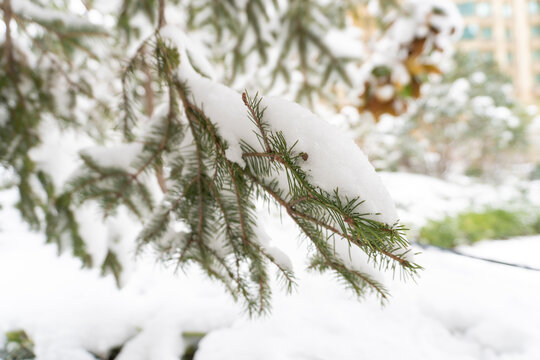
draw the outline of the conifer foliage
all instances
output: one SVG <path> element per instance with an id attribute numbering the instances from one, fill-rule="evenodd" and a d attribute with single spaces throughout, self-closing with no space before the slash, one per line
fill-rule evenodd
<path id="1" fill-rule="evenodd" d="M 91 251 L 93 238 L 81 230 L 85 219 L 80 210 L 89 204 L 99 204 L 103 222 L 113 222 L 124 210 L 130 214 L 132 223 L 142 227 L 136 243 L 140 251 L 152 246 L 164 261 L 174 261 L 179 268 L 195 262 L 211 277 L 221 281 L 234 297 L 243 300 L 251 314 L 268 310 L 271 295 L 269 265 L 275 267 L 286 288 L 291 290 L 296 282 L 286 254 L 268 245 L 257 224 L 256 203 L 261 199 L 280 206 L 311 244 L 310 268 L 332 272 L 359 296 L 369 289 L 385 299 L 388 292 L 368 268 L 376 266 L 414 274 L 419 267 L 411 261 L 403 230 L 387 204 L 378 205 L 374 193 L 352 193 L 337 186 L 322 185 L 309 168 L 318 155 L 299 147 L 297 139 L 291 139 L 290 129 L 279 128 L 267 112 L 274 102 L 246 92 L 237 93 L 206 78 L 208 66 L 181 28 L 168 25 L 166 15 L 185 10 L 188 28 L 212 27 L 216 42 L 223 36 L 234 39 L 231 56 L 215 57 L 216 63 L 223 62 L 224 82 L 247 70 L 249 57 L 255 54 L 265 63 L 272 47 L 263 21 L 271 22 L 280 4 L 255 0 L 242 5 L 234 1 L 193 1 L 186 4 L 165 4 L 165 0 L 123 1 L 116 18 L 118 23 L 109 32 L 60 6 L 46 7 L 42 2 L 27 0 L 2 0 L 5 31 L 1 62 L 4 74 L 0 76 L 0 160 L 20 194 L 19 209 L 23 218 L 37 230 L 44 230 L 48 241 L 69 249 L 88 266 L 98 266 L 121 282 L 124 265 L 117 244 L 122 235 L 109 230 L 105 252 L 98 256 Z M 316 91 L 334 70 L 330 68 L 321 72 L 307 63 L 308 54 L 321 53 L 315 57 L 326 58 L 347 83 L 341 62 L 306 23 L 314 10 L 330 18 L 337 14 L 313 1 L 290 1 L 283 13 L 286 29 L 279 57 L 298 56 L 303 80 L 299 93 Z M 79 168 L 66 182 L 58 181 L 56 174 L 30 154 L 43 143 L 43 125 L 52 122 L 57 128 L 90 134 L 94 146 L 80 152 Z M 355 159 L 367 173 L 353 175 L 378 180 L 364 158 Z M 137 28 L 131 21 L 142 12 L 151 26 Z M 204 18 L 215 12 L 228 15 L 212 22 Z M 272 76 L 288 74 L 278 63 Z M 281 116 L 300 111 L 287 105 Z M 224 98 L 223 107 L 215 111 L 215 99 Z M 356 257 L 359 249 L 365 256 L 365 265 Z M 308 80 L 317 73 L 321 84 Z M 202 97 L 200 86 L 209 91 Z M 339 3 L 343 12 L 348 2 Z M 87 10 L 94 10 L 90 1 Z"/>

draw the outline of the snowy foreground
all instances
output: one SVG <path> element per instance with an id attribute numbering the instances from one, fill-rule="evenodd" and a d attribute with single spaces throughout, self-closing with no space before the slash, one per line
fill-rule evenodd
<path id="1" fill-rule="evenodd" d="M 118 360 L 178 360 L 186 344 L 179 334 L 189 332 L 209 332 L 200 343 L 196 360 L 233 359 L 237 360 L 284 359 L 370 359 L 540 359 L 540 273 L 483 262 L 433 250 L 425 250 L 416 260 L 425 268 L 417 282 L 396 280 L 387 283 L 393 296 L 384 308 L 371 296 L 359 302 L 329 275 L 314 274 L 303 271 L 302 248 L 293 225 L 286 220 L 281 226 L 278 218 L 265 215 L 264 226 L 275 243 L 291 253 L 300 286 L 292 295 L 286 295 L 276 286 L 271 315 L 249 320 L 218 285 L 201 276 L 196 269 L 174 277 L 171 271 L 143 258 L 123 290 L 117 290 L 111 277 L 101 278 L 97 271 L 81 270 L 79 261 L 67 256 L 57 257 L 55 247 L 43 244 L 42 238 L 27 231 L 8 207 L 0 211 L 0 331 L 25 329 L 37 345 L 35 350 L 40 360 L 79 360 L 94 359 L 86 350 L 99 354 L 114 346 L 127 342 Z M 540 267 L 540 236 L 501 241 L 488 241 L 461 250 L 486 257 Z M 383 178 L 401 208 L 415 193 L 441 190 L 447 198 L 452 192 L 441 183 L 424 178 L 400 174 L 388 174 Z M 409 214 L 411 221 L 423 218 L 433 202 L 426 199 L 423 206 L 421 199 Z M 451 203 L 464 203 L 464 195 L 458 200 L 446 199 Z"/>

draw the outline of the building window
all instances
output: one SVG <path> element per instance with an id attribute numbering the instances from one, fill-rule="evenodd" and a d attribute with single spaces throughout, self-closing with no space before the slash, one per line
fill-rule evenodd
<path id="1" fill-rule="evenodd" d="M 540 61 L 540 49 L 534 49 L 533 52 L 533 59 L 538 61 L 539 59 Z"/>
<path id="2" fill-rule="evenodd" d="M 513 59 L 513 54 L 511 52 L 507 52 L 506 55 L 508 63 L 512 63 Z"/>
<path id="3" fill-rule="evenodd" d="M 532 1 L 532 0 L 528 2 L 528 13 L 532 15 L 535 15 L 540 13 L 540 3 L 539 5 L 538 1 Z"/>
<path id="4" fill-rule="evenodd" d="M 535 76 L 535 80 L 536 84 L 540 84 L 540 74 L 536 74 Z"/>
<path id="5" fill-rule="evenodd" d="M 476 15 L 480 17 L 487 17 L 491 15 L 491 4 L 487 2 L 478 2 L 476 8 Z"/>
<path id="6" fill-rule="evenodd" d="M 485 27 L 481 29 L 482 37 L 485 39 L 491 39 L 492 37 L 492 31 L 491 27 Z"/>
<path id="7" fill-rule="evenodd" d="M 513 8 L 512 10 L 512 5 L 507 3 L 503 5 L 502 11 L 504 18 L 510 18 L 512 16 Z"/>
<path id="8" fill-rule="evenodd" d="M 533 26 L 531 30 L 533 38 L 534 37 L 540 37 L 540 26 L 538 25 L 534 25 L 536 26 Z"/>
<path id="9" fill-rule="evenodd" d="M 470 24 L 465 27 L 462 38 L 468 40 L 473 39 L 477 36 L 478 30 L 478 26 L 475 24 Z"/>
<path id="10" fill-rule="evenodd" d="M 471 1 L 467 2 L 466 2 L 459 4 L 458 3 L 458 7 L 460 12 L 463 16 L 471 16 L 475 14 L 475 3 Z"/>
<path id="11" fill-rule="evenodd" d="M 512 33 L 510 29 L 508 28 L 506 28 L 505 31 L 506 39 L 509 40 L 512 38 Z"/>

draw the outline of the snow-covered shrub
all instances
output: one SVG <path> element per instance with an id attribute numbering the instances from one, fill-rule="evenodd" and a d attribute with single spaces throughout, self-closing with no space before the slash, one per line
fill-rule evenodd
<path id="1" fill-rule="evenodd" d="M 527 129 L 533 115 L 513 99 L 511 86 L 508 79 L 499 73 L 494 63 L 457 53 L 451 69 L 440 78 L 424 84 L 422 88 L 423 96 L 411 106 L 407 113 L 397 118 L 384 117 L 374 129 L 370 129 L 362 140 L 370 157 L 377 167 L 392 170 L 406 170 L 440 176 L 452 174 L 483 175 L 500 179 L 504 177 L 505 172 L 512 171 L 512 165 L 520 161 L 525 162 L 528 144 Z"/>

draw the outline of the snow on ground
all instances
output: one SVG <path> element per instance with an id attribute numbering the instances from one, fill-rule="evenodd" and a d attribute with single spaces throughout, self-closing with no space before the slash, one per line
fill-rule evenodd
<path id="1" fill-rule="evenodd" d="M 401 222 L 407 226 L 420 227 L 429 219 L 437 219 L 463 211 L 481 209 L 487 206 L 498 207 L 496 206 L 521 205 L 528 206 L 532 205 L 540 207 L 540 181 L 522 183 L 518 182 L 496 186 L 475 182 L 469 178 L 458 179 L 452 183 L 428 176 L 409 173 L 401 173 L 381 172 L 380 175 L 384 184 L 387 188 L 396 204 Z"/>
<path id="2" fill-rule="evenodd" d="M 274 300 L 274 308 L 271 317 L 255 320 L 239 319 L 231 326 L 212 332 L 201 342 L 197 360 L 238 359 L 371 359 L 490 359 L 536 359 L 540 357 L 540 273 L 474 260 L 435 250 L 427 250 L 416 259 L 425 268 L 417 282 L 402 282 L 397 279 L 389 287 L 393 296 L 384 308 L 371 296 L 360 302 L 355 299 L 329 276 L 301 272 L 298 292 L 291 296 L 279 294 Z M 484 251 L 475 253 L 508 261 L 528 260 L 520 253 L 540 254 L 540 236 L 505 241 L 497 241 L 491 250 L 488 242 L 480 243 Z M 289 243 L 289 252 L 293 252 L 292 225 L 276 226 L 275 219 L 268 218 L 266 224 L 271 237 Z M 540 258 L 531 256 L 526 264 L 540 268 Z"/>
<path id="3" fill-rule="evenodd" d="M 458 251 L 468 254 L 482 257 L 486 257 L 490 259 L 533 267 L 540 268 L 540 251 L 535 250 L 540 246 L 536 244 L 540 242 L 540 236 L 526 236 L 524 237 L 518 237 L 507 240 L 487 240 L 476 243 L 472 246 L 462 246 L 458 247 Z"/>
<path id="4" fill-rule="evenodd" d="M 24 329 L 35 342 L 39 360 L 81 360 L 94 359 L 84 349 L 100 354 L 129 340 L 125 355 L 118 360 L 154 359 L 167 360 L 178 359 L 183 349 L 181 333 L 186 332 L 206 332 L 229 324 L 240 315 L 240 309 L 221 288 L 196 271 L 191 271 L 189 277 L 181 274 L 174 276 L 155 262 L 143 259 L 124 288 L 120 290 L 116 288 L 113 276 L 101 277 L 97 270 L 81 269 L 81 263 L 67 254 L 58 257 L 55 245 L 43 245 L 43 237 L 29 232 L 5 202 L 16 198 L 12 194 L 3 193 L 0 202 L 5 206 L 0 212 L 0 333 L 12 330 Z"/>
<path id="5" fill-rule="evenodd" d="M 329 275 L 314 274 L 303 271 L 303 242 L 299 242 L 293 224 L 285 219 L 282 225 L 278 216 L 265 215 L 260 221 L 274 243 L 289 254 L 298 277 L 299 287 L 292 295 L 286 295 L 276 288 L 272 314 L 251 320 L 241 313 L 241 307 L 234 304 L 218 284 L 201 277 L 196 270 L 174 277 L 162 267 L 144 259 L 123 290 L 116 289 L 112 277 L 101 278 L 96 271 L 81 270 L 78 261 L 68 256 L 57 257 L 53 245 L 43 245 L 41 236 L 29 233 L 6 206 L 0 213 L 0 331 L 24 328 L 34 340 L 40 360 L 68 360 L 91 359 L 83 349 L 99 352 L 130 339 L 120 359 L 177 359 L 183 345 L 180 333 L 187 331 L 210 332 L 201 342 L 195 360 L 244 359 L 330 359 L 439 359 L 526 360 L 540 359 L 540 273 L 476 260 L 434 250 L 426 250 L 416 259 L 425 269 L 416 282 L 396 280 L 388 284 L 393 298 L 382 308 L 373 295 L 359 302 Z M 488 241 L 459 250 L 486 257 L 540 267 L 540 236 L 500 241 Z M 398 202 L 426 193 L 424 203 L 429 203 L 429 193 L 437 191 L 451 203 L 454 195 L 460 197 L 460 192 L 444 191 L 445 183 L 408 174 L 383 174 L 383 181 L 402 185 L 388 187 Z M 425 216 L 421 211 L 417 218 Z"/>

